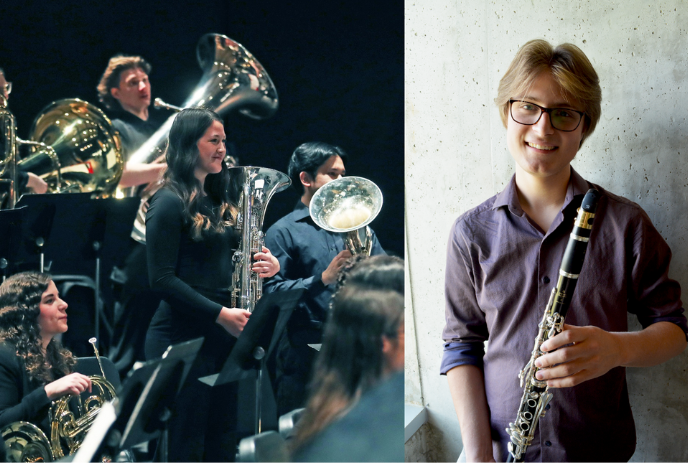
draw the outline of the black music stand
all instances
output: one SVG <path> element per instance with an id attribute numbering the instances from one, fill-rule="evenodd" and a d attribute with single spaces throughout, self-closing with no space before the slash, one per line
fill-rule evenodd
<path id="1" fill-rule="evenodd" d="M 27 208 L 23 207 L 18 209 L 0 210 L 0 273 L 2 273 L 2 280 L 13 273 L 19 257 L 19 249 L 21 244 L 22 232 L 22 225 L 26 215 Z"/>
<path id="2" fill-rule="evenodd" d="M 104 314 L 101 295 L 101 260 L 111 263 L 115 262 L 119 256 L 125 255 L 132 226 L 140 202 L 138 198 L 115 199 L 117 198 L 92 199 L 92 193 L 72 193 L 62 194 L 24 195 L 19 202 L 19 206 L 28 206 L 24 223 L 23 232 L 25 239 L 25 260 L 30 261 L 33 254 L 40 253 L 40 269 L 49 271 L 55 275 L 64 275 L 62 279 L 75 275 L 93 277 L 93 283 L 87 285 L 93 287 L 95 292 L 95 336 L 99 338 L 100 316 Z M 48 256 L 49 264 L 45 269 L 43 256 Z"/>
<path id="3" fill-rule="evenodd" d="M 161 442 L 158 448 L 160 461 L 167 461 L 167 423 L 176 397 L 203 343 L 204 337 L 170 346 L 160 359 L 150 361 L 131 371 L 118 393 L 118 399 L 114 402 L 116 417 L 113 423 L 112 419 L 103 425 L 110 427 L 106 434 L 100 430 L 101 441 L 96 443 L 99 449 L 93 453 L 94 445 L 90 446 L 91 451 L 85 456 L 83 461 L 93 461 L 93 456 L 102 454 L 105 449 L 114 457 L 118 452 L 161 436 Z M 95 422 L 92 429 L 97 426 Z"/>
<path id="4" fill-rule="evenodd" d="M 242 408 L 250 406 L 248 402 L 239 401 L 239 410 L 237 414 L 237 433 L 259 434 L 262 428 L 263 402 L 263 395 L 268 392 L 264 390 L 262 379 L 266 361 L 278 343 L 281 334 L 285 329 L 292 312 L 302 297 L 304 289 L 265 294 L 261 297 L 219 374 L 199 378 L 200 381 L 213 387 L 240 380 L 255 378 L 255 409 L 242 411 Z M 255 416 L 252 431 L 250 425 L 246 425 L 246 417 Z M 277 422 L 276 410 L 274 415 L 275 427 Z"/>

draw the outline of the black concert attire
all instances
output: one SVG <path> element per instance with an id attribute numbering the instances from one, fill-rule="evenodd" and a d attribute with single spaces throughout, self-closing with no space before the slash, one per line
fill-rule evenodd
<path id="1" fill-rule="evenodd" d="M 325 285 L 322 281 L 321 276 L 336 255 L 347 248 L 340 233 L 335 233 L 322 229 L 314 223 L 310 216 L 308 207 L 299 199 L 293 211 L 278 221 L 267 230 L 265 241 L 265 245 L 278 260 L 280 264 L 280 271 L 273 277 L 264 282 L 265 293 L 293 289 L 307 289 L 306 293 L 289 320 L 286 336 L 282 335 L 275 359 L 275 378 L 274 385 L 279 415 L 304 406 L 307 398 L 306 387 L 310 379 L 311 370 L 317 352 L 307 344 L 321 344 L 322 330 L 336 284 Z M 371 255 L 386 254 L 373 233 L 373 244 Z"/>
<path id="2" fill-rule="evenodd" d="M 190 235 L 190 224 L 185 220 L 182 200 L 172 191 L 163 187 L 151 199 L 146 221 L 146 243 L 151 287 L 162 295 L 162 300 L 151 322 L 146 339 L 146 355 L 148 359 L 159 358 L 168 346 L 200 337 L 205 337 L 205 341 L 197 358 L 177 399 L 169 428 L 169 461 L 232 461 L 236 452 L 236 442 L 232 431 L 236 413 L 236 387 L 234 383 L 212 389 L 200 382 L 198 378 L 219 372 L 236 340 L 215 322 L 223 306 L 228 307 L 233 267 L 232 256 L 241 239 L 233 227 L 227 227 L 223 233 L 204 233 L 203 238 L 195 242 Z M 212 207 L 220 207 L 205 196 L 201 200 L 201 212 L 209 214 Z"/>
<path id="3" fill-rule="evenodd" d="M 0 428 L 16 421 L 26 421 L 36 425 L 45 432 L 49 432 L 48 412 L 51 401 L 48 397 L 42 384 L 30 380 L 23 359 L 17 356 L 15 346 L 9 343 L 0 343 Z"/>
<path id="4" fill-rule="evenodd" d="M 114 321 L 112 343 L 108 355 L 115 365 L 122 377 L 130 370 L 134 363 L 145 359 L 144 347 L 146 332 L 151 319 L 160 301 L 160 297 L 150 289 L 147 270 L 145 236 L 145 208 L 140 208 L 133 228 L 127 256 L 123 263 L 118 265 L 112 272 L 111 279 L 115 288 Z M 125 162 L 129 160 L 130 155 L 147 141 L 165 121 L 152 113 L 146 121 L 127 111 L 120 110 L 111 113 L 112 123 L 121 135 Z M 137 188 L 140 191 L 146 184 Z"/>

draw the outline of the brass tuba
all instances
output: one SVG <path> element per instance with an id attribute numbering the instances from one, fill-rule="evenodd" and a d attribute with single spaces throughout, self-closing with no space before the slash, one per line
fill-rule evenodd
<path id="1" fill-rule="evenodd" d="M 258 252 L 262 252 L 264 241 L 264 235 L 262 228 L 265 211 L 270 200 L 273 195 L 289 187 L 291 181 L 287 175 L 279 171 L 267 168 L 250 167 L 233 167 L 229 169 L 234 185 L 241 188 L 239 203 L 239 213 L 236 225 L 236 229 L 241 232 L 241 244 L 232 257 L 235 267 L 232 278 L 231 308 L 240 308 L 252 312 L 257 302 L 262 295 L 262 279 L 252 269 L 252 256 Z"/>
<path id="2" fill-rule="evenodd" d="M 79 448 L 102 406 L 107 402 L 117 397 L 114 387 L 106 378 L 101 364 L 100 365 L 102 376 L 91 376 L 92 390 L 84 399 L 83 395 L 72 396 L 68 395 L 60 398 L 52 403 L 49 413 L 49 418 L 51 425 L 50 438 L 37 426 L 31 423 L 20 421 L 9 424 L 0 431 L 6 447 L 7 461 L 17 462 L 54 461 L 75 453 Z M 89 340 L 93 345 L 98 363 L 101 363 L 95 343 L 95 337 Z"/>
<path id="3" fill-rule="evenodd" d="M 221 116 L 237 108 L 242 114 L 255 119 L 265 119 L 271 117 L 277 109 L 278 105 L 277 91 L 268 74 L 255 57 L 239 43 L 223 35 L 211 33 L 202 36 L 197 46 L 197 60 L 204 73 L 197 87 L 183 104 L 183 108 L 196 107 L 203 107 L 214 111 Z M 139 163 L 151 163 L 164 153 L 168 134 L 175 116 L 171 116 L 150 139 L 128 158 L 128 162 Z M 176 111 L 181 109 L 160 101 L 156 106 Z M 133 189 L 128 189 L 124 194 L 133 195 Z"/>
<path id="4" fill-rule="evenodd" d="M 383 203 L 383 196 L 378 186 L 370 180 L 360 177 L 343 177 L 332 181 L 319 188 L 310 201 L 309 211 L 312 219 L 320 227 L 331 232 L 346 233 L 344 240 L 350 252 L 354 255 L 359 254 L 370 255 L 372 247 L 372 232 L 367 225 L 374 220 L 379 213 Z"/>
<path id="5" fill-rule="evenodd" d="M 106 196 L 114 191 L 121 177 L 124 166 L 122 156 L 121 139 L 108 117 L 99 109 L 90 103 L 79 99 L 63 99 L 50 104 L 41 111 L 35 120 L 30 131 L 30 141 L 25 143 L 32 146 L 32 153 L 19 162 L 22 170 L 35 173 L 44 179 L 49 185 L 49 192 L 92 192 Z"/>

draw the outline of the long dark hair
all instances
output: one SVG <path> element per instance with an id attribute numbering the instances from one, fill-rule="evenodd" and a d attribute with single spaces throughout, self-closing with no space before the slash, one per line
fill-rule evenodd
<path id="1" fill-rule="evenodd" d="M 169 141 L 166 155 L 167 169 L 163 177 L 164 184 L 179 196 L 184 205 L 185 218 L 191 225 L 191 234 L 194 239 L 200 239 L 205 232 L 223 232 L 226 226 L 233 225 L 236 212 L 236 200 L 231 196 L 234 189 L 230 187 L 230 178 L 227 167 L 223 161 L 221 173 L 207 175 L 204 186 L 200 184 L 194 174 L 199 156 L 197 143 L 214 121 L 222 123 L 222 119 L 215 112 L 202 108 L 188 108 L 179 112 L 175 118 L 169 134 Z M 217 210 L 213 209 L 209 215 L 201 212 L 199 203 L 201 191 L 205 191 L 213 203 L 221 206 Z"/>
<path id="2" fill-rule="evenodd" d="M 76 361 L 72 353 L 62 347 L 58 341 L 52 339 L 48 345 L 44 355 L 42 348 L 39 319 L 42 294 L 47 290 L 51 279 L 50 275 L 36 272 L 22 272 L 9 277 L 0 287 L 0 341 L 12 344 L 16 350 L 16 354 L 24 360 L 26 370 L 31 381 L 35 381 L 41 384 L 46 384 L 72 372 Z"/>
<path id="3" fill-rule="evenodd" d="M 314 367 L 314 376 L 310 386 L 311 392 L 303 417 L 299 421 L 292 449 L 297 448 L 349 409 L 363 393 L 379 382 L 383 375 L 385 360 L 383 352 L 383 336 L 394 341 L 398 339 L 398 330 L 404 318 L 404 305 L 403 296 L 396 291 L 388 290 L 365 289 L 353 284 L 347 284 L 336 293 L 333 303 L 333 308 L 325 329 L 322 346 Z"/>

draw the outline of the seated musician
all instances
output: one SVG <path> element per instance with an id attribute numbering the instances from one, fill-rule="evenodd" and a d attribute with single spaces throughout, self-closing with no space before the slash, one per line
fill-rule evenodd
<path id="1" fill-rule="evenodd" d="M 360 260 L 342 272 L 341 285 L 334 296 L 330 315 L 326 324 L 321 351 L 316 361 L 306 410 L 296 425 L 296 433 L 294 439 L 295 461 L 403 461 L 403 383 L 404 351 L 404 265 L 402 259 L 381 255 Z"/>
<path id="2" fill-rule="evenodd" d="M 48 185 L 42 178 L 35 174 L 30 172 L 24 172 L 20 170 L 17 172 L 18 180 L 18 191 L 21 192 L 27 189 L 34 193 L 42 194 L 47 192 Z M 8 104 L 9 98 L 12 88 L 12 83 L 7 81 L 5 75 L 4 70 L 0 67 L 0 89 L 5 100 L 5 108 Z M 4 153 L 5 148 L 3 144 L 5 143 L 4 137 L 0 137 L 0 153 Z M 8 175 L 6 172 L 4 178 Z M 0 208 L 2 208 L 1 203 Z"/>
<path id="3" fill-rule="evenodd" d="M 446 374 L 461 428 L 465 458 L 469 461 L 506 461 L 509 438 L 506 429 L 515 419 L 523 393 L 516 376 L 529 360 L 548 298 L 559 277 L 559 268 L 582 197 L 593 186 L 601 193 L 587 252 L 563 331 L 542 344 L 543 355 L 536 362 L 536 378 L 555 390 L 525 455 L 525 461 L 628 461 L 635 451 L 635 430 L 626 383 L 625 368 L 659 365 L 685 349 L 687 328 L 678 283 L 668 277 L 672 251 L 639 205 L 588 182 L 570 166 L 581 146 L 593 132 L 601 114 L 601 89 L 598 76 L 583 51 L 566 43 L 554 48 L 544 40 L 534 40 L 521 47 L 501 81 L 496 99 L 506 131 L 507 146 L 515 162 L 515 175 L 503 191 L 465 213 L 455 221 L 448 243 L 445 292 L 446 304 L 445 349 L 441 373 Z M 628 333 L 627 313 L 635 313 L 644 329 Z"/>
<path id="4" fill-rule="evenodd" d="M 322 327 L 335 287 L 337 272 L 351 255 L 347 249 L 340 233 L 331 232 L 320 228 L 312 220 L 309 213 L 310 200 L 320 187 L 346 174 L 344 162 L 347 156 L 342 148 L 319 142 L 308 142 L 297 147 L 290 159 L 288 170 L 293 185 L 302 195 L 291 213 L 280 219 L 267 230 L 265 242 L 280 263 L 281 269 L 276 276 L 265 283 L 265 292 L 271 292 L 294 289 L 307 289 L 306 293 L 291 317 L 286 334 L 280 340 L 276 356 L 276 375 L 275 386 L 278 411 L 280 415 L 304 406 L 306 398 L 306 388 L 317 352 L 307 345 L 321 343 Z M 371 255 L 385 254 L 375 235 Z"/>
<path id="5" fill-rule="evenodd" d="M 9 277 L 0 287 L 0 427 L 19 421 L 27 421 L 40 427 L 45 432 L 49 432 L 48 413 L 50 402 L 66 395 L 75 395 L 91 388 L 91 382 L 88 376 L 73 372 L 76 359 L 68 350 L 64 349 L 54 337 L 67 331 L 67 304 L 60 298 L 56 287 L 49 275 L 35 272 L 24 272 Z"/>

